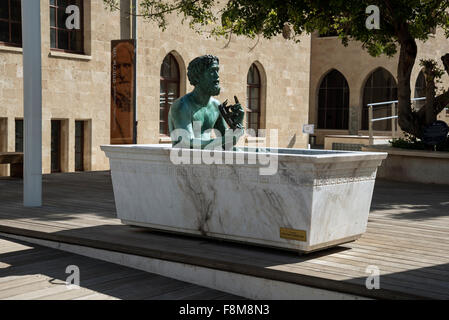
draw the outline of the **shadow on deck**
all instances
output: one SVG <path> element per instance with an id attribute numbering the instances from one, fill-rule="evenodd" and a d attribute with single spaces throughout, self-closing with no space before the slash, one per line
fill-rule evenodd
<path id="1" fill-rule="evenodd" d="M 108 300 L 112 299 L 129 300 L 193 300 L 238 299 L 242 298 L 218 291 L 123 266 L 62 251 L 30 244 L 15 240 L 10 240 L 0 237 L 0 295 L 0 299 L 17 300 Z M 67 270 L 68 266 L 77 267 L 80 287 L 75 289 L 68 287 L 66 281 L 73 283 L 69 276 L 74 275 L 74 269 Z"/>

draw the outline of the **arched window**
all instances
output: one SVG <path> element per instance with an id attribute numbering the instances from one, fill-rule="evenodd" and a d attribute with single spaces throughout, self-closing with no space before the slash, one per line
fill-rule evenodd
<path id="1" fill-rule="evenodd" d="M 416 81 L 415 88 L 415 92 L 414 97 L 417 98 L 426 97 L 426 84 L 425 77 L 423 71 L 421 71 L 418 76 Z M 425 104 L 425 100 L 418 100 L 420 101 L 415 101 L 414 105 L 416 109 L 417 110 L 421 109 Z"/>
<path id="2" fill-rule="evenodd" d="M 348 129 L 349 115 L 349 86 L 344 76 L 338 70 L 331 70 L 324 78 L 321 83 L 318 96 L 318 128 L 323 129 Z"/>
<path id="3" fill-rule="evenodd" d="M 169 135 L 168 120 L 168 114 L 171 106 L 175 100 L 179 98 L 180 86 L 180 73 L 178 64 L 176 60 L 172 54 L 168 54 L 165 58 L 163 62 L 161 67 L 160 78 L 160 135 Z"/>
<path id="4" fill-rule="evenodd" d="M 396 81 L 390 72 L 382 68 L 378 68 L 370 75 L 364 87 L 362 121 L 362 130 L 368 130 L 368 104 L 372 103 L 393 101 L 398 99 L 397 88 Z M 391 105 L 388 104 L 384 106 L 377 106 L 373 107 L 373 118 L 382 118 L 391 116 Z M 373 123 L 373 130 L 386 131 L 391 130 L 391 120 L 381 120 Z"/>
<path id="5" fill-rule="evenodd" d="M 246 128 L 248 129 L 247 134 L 259 137 L 264 136 L 264 133 L 259 131 L 266 128 L 266 83 L 267 83 L 265 70 L 260 62 L 256 61 L 250 66 L 247 76 L 247 95 Z"/>
<path id="6" fill-rule="evenodd" d="M 255 64 L 252 64 L 249 70 L 247 77 L 247 105 L 249 110 L 247 112 L 247 129 L 253 129 L 257 136 L 258 130 L 260 127 L 261 103 L 261 82 L 259 70 Z"/>

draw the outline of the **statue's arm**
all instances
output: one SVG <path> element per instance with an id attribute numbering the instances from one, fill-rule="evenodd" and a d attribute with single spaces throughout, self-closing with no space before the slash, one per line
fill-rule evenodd
<path id="1" fill-rule="evenodd" d="M 229 130 L 229 126 L 227 125 L 225 120 L 224 119 L 220 114 L 214 126 L 214 129 L 218 130 L 220 132 L 221 136 L 225 136 L 226 131 Z"/>
<path id="2" fill-rule="evenodd" d="M 244 135 L 244 124 L 243 122 L 245 113 L 243 108 L 239 102 L 237 97 L 235 97 L 235 105 L 229 106 L 232 110 L 234 117 L 234 124 L 238 123 L 240 125 L 236 125 L 236 128 L 231 128 L 219 110 L 219 117 L 216 123 L 214 128 L 220 131 L 221 135 L 227 137 L 227 141 L 226 146 L 227 144 L 227 149 L 232 146 L 235 146 L 240 138 Z M 219 103 L 218 100 L 216 106 L 218 110 L 219 107 Z"/>
<path id="3" fill-rule="evenodd" d="M 189 142 L 194 136 L 190 114 L 187 112 L 186 107 L 182 101 L 184 99 L 178 99 L 171 107 L 169 113 L 169 122 L 170 134 L 172 141 L 173 146 L 184 148 L 190 148 Z"/>
<path id="4" fill-rule="evenodd" d="M 223 117 L 222 118 L 221 113 L 215 124 L 214 129 L 218 130 L 221 134 L 221 135 L 224 139 L 227 135 L 228 136 L 227 141 L 223 141 L 223 146 L 227 144 L 230 146 L 230 145 L 235 146 L 240 138 L 244 135 L 244 130 L 242 129 L 238 129 L 234 130 L 230 129 Z"/>

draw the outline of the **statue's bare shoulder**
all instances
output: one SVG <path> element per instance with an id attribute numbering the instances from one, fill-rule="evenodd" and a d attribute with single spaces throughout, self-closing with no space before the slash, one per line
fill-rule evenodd
<path id="1" fill-rule="evenodd" d="M 187 99 L 187 95 L 184 95 L 184 96 L 176 100 L 172 105 L 170 109 L 169 114 L 173 114 L 173 116 L 187 113 L 190 107 L 189 106 Z"/>
<path id="2" fill-rule="evenodd" d="M 189 104 L 187 100 L 187 94 L 174 102 L 171 107 L 168 115 L 168 119 L 169 131 L 170 133 L 177 128 L 187 128 L 188 124 L 191 123 L 191 115 L 190 108 Z"/>
<path id="3" fill-rule="evenodd" d="M 170 123 L 176 119 L 183 121 L 181 122 L 187 121 L 191 122 L 191 117 L 190 106 L 188 101 L 188 97 L 189 93 L 180 98 L 175 101 L 171 107 L 169 113 L 168 117 L 169 119 L 169 123 Z"/>
<path id="4" fill-rule="evenodd" d="M 211 102 L 216 109 L 218 110 L 218 108 L 220 104 L 220 103 L 217 99 L 213 98 L 211 98 Z"/>

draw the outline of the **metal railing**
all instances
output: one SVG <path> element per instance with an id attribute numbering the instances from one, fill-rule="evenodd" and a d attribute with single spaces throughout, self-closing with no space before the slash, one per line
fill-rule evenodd
<path id="1" fill-rule="evenodd" d="M 397 134 L 396 125 L 396 119 L 399 117 L 396 115 L 396 105 L 398 102 L 398 100 L 393 100 L 395 101 L 391 101 L 375 103 L 367 104 L 368 108 L 369 122 L 368 120 L 369 128 L 369 144 L 372 145 L 374 144 L 374 137 L 373 123 L 377 121 L 387 120 L 391 119 L 392 135 L 392 139 L 396 138 Z M 373 107 L 377 106 L 381 106 L 382 105 L 391 105 L 391 112 L 392 116 L 388 117 L 377 118 L 373 118 Z M 424 97 L 420 97 L 422 98 L 414 98 L 410 100 L 412 101 L 421 101 L 427 99 Z"/>

